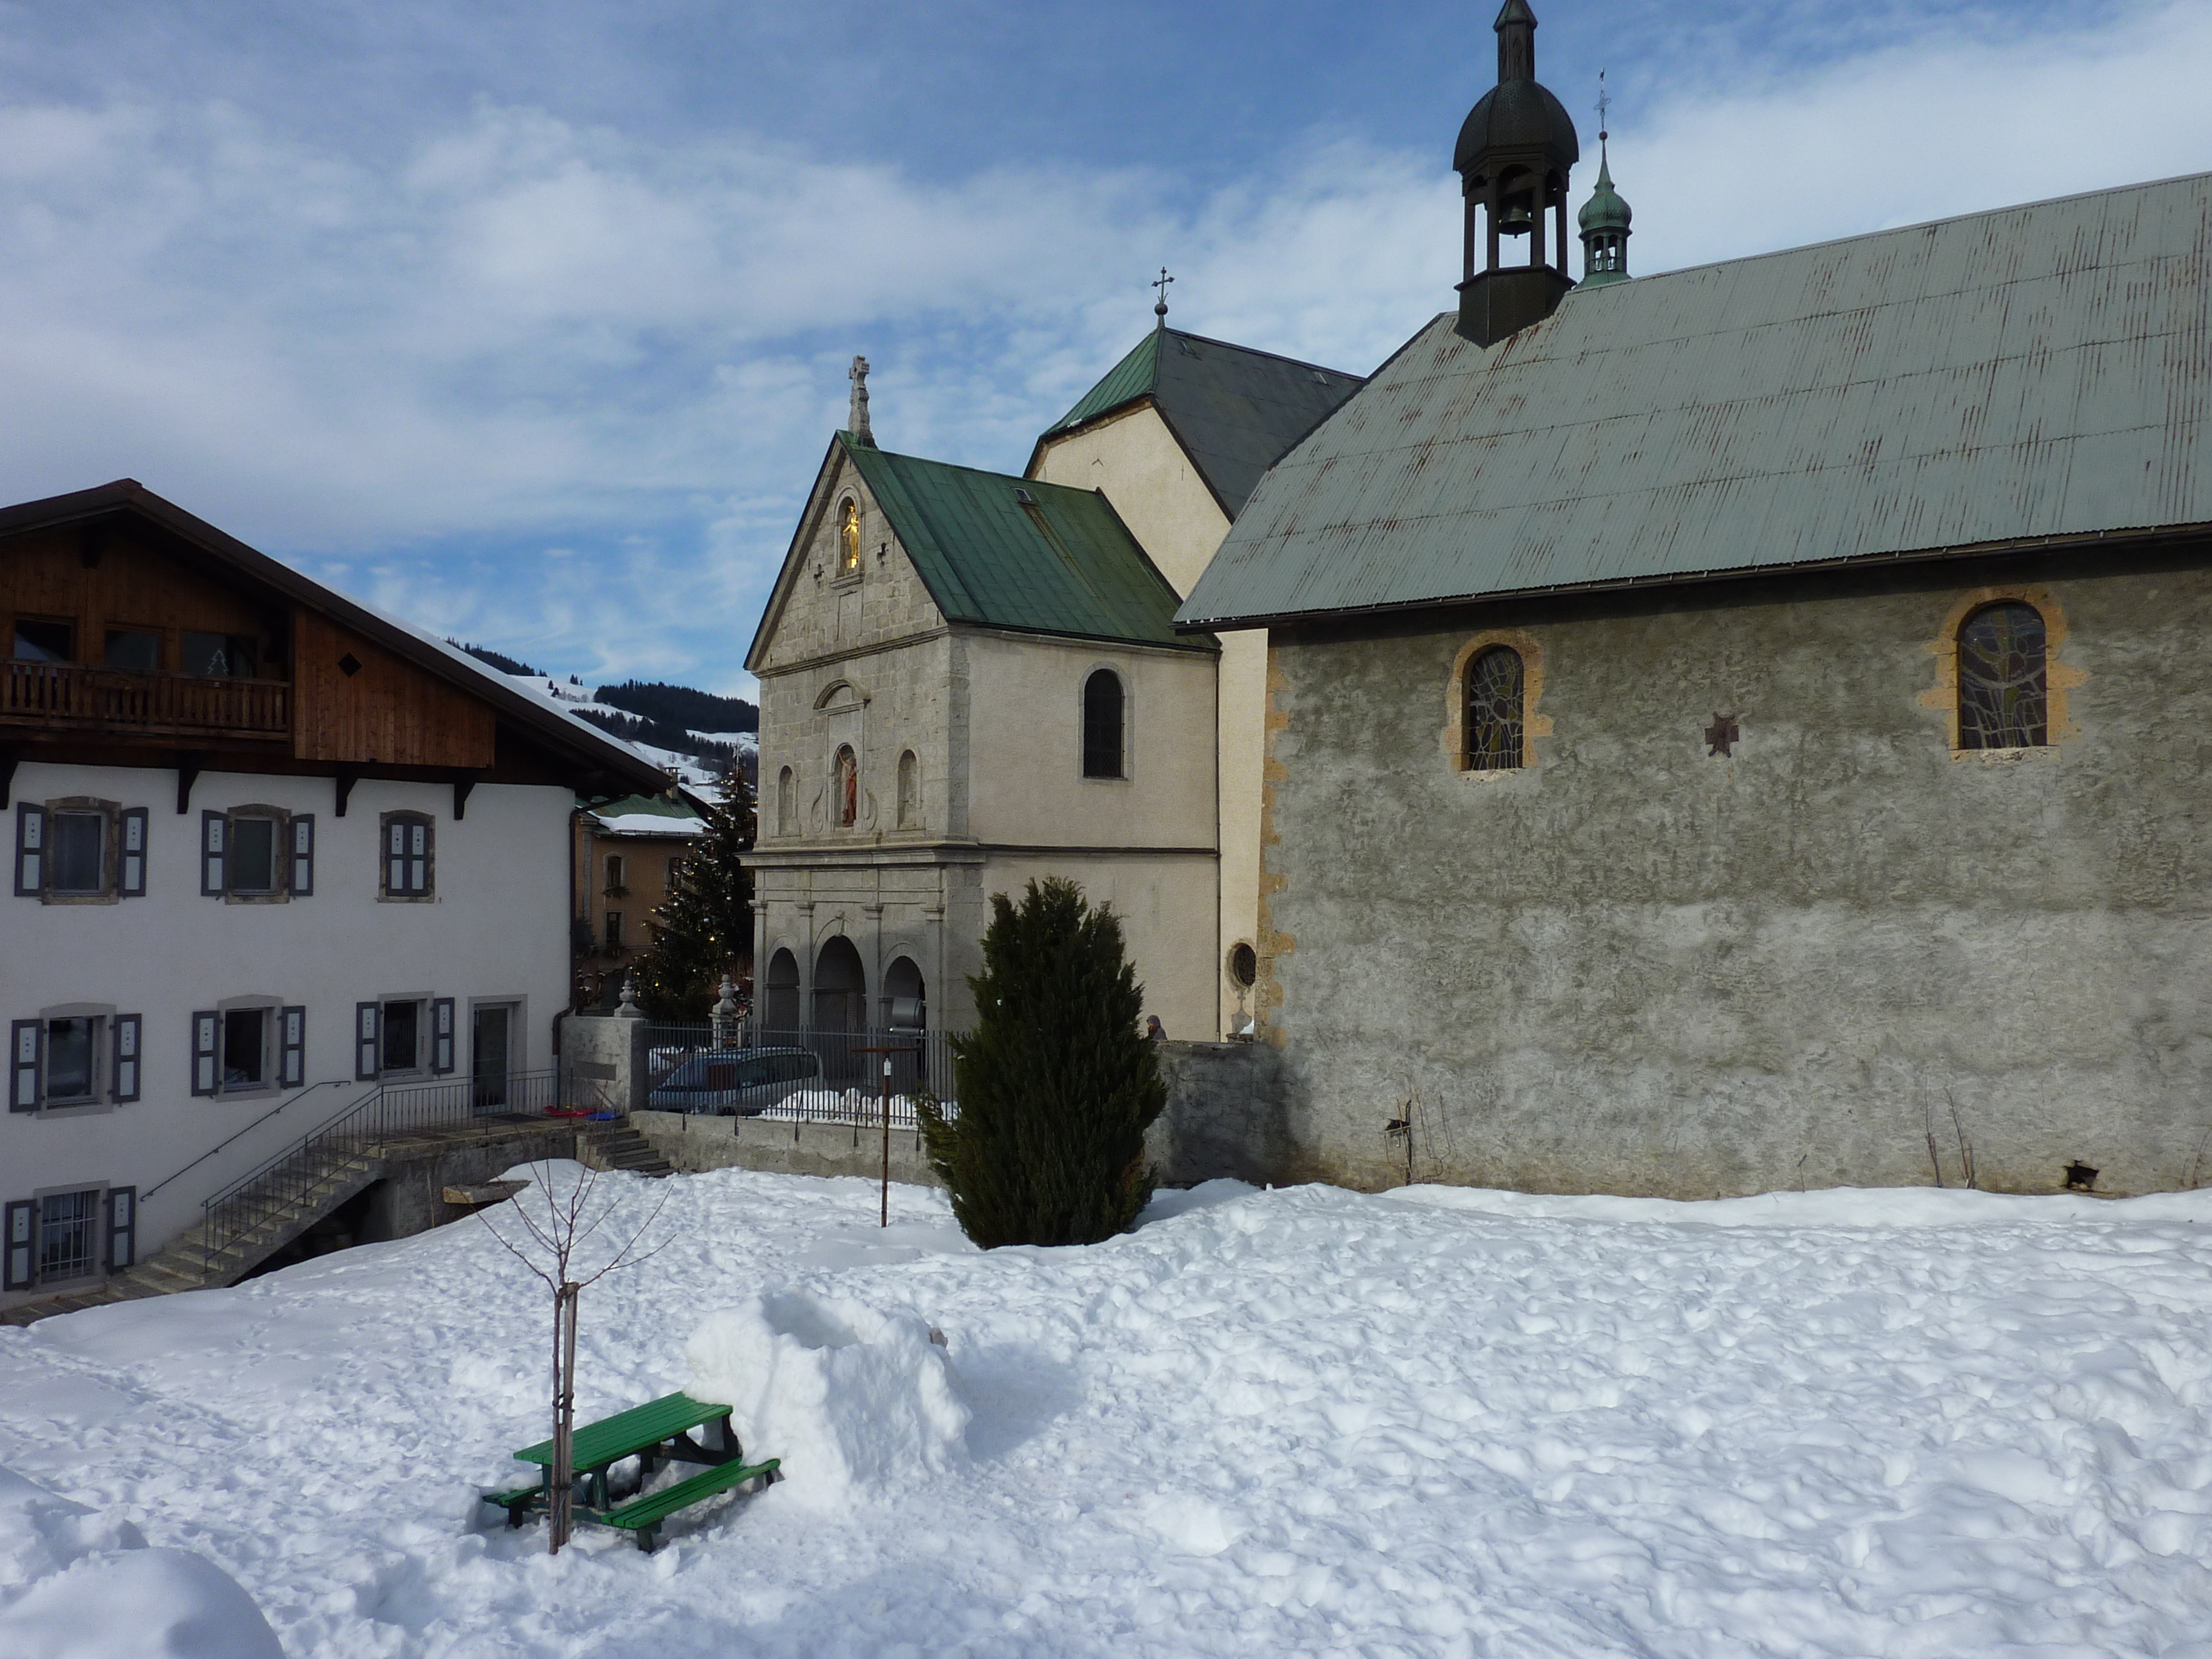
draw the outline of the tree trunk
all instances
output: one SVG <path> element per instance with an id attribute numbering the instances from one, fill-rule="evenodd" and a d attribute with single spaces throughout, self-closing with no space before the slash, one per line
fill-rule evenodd
<path id="1" fill-rule="evenodd" d="M 550 1553 L 556 1553 L 570 1539 L 573 1526 L 574 1468 L 574 1381 L 575 1364 L 577 1304 L 580 1285 L 569 1280 L 556 1291 L 555 1329 L 555 1425 L 550 1508 Z"/>

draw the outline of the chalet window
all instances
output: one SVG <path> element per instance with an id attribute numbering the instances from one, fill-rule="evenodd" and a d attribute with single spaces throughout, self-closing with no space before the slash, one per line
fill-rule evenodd
<path id="1" fill-rule="evenodd" d="M 223 1011 L 221 1063 L 222 1088 L 226 1091 L 254 1089 L 264 1085 L 268 1079 L 268 1009 L 254 1007 Z"/>
<path id="2" fill-rule="evenodd" d="M 103 663 L 106 668 L 134 672 L 155 672 L 161 667 L 161 635 L 155 631 L 125 629 L 110 629 L 106 630 Z"/>
<path id="3" fill-rule="evenodd" d="M 313 893 L 313 820 L 312 815 L 292 815 L 277 807 L 255 805 L 202 813 L 202 894 L 240 899 L 276 899 Z"/>
<path id="4" fill-rule="evenodd" d="M 68 621 L 17 617 L 14 630 L 13 655 L 16 659 L 69 663 L 75 659 L 73 624 Z"/>
<path id="5" fill-rule="evenodd" d="M 380 893 L 386 899 L 422 899 L 433 896 L 434 878 L 434 823 L 428 816 L 412 813 L 385 813 L 380 819 L 383 851 L 381 860 Z"/>
<path id="6" fill-rule="evenodd" d="M 897 767 L 897 823 L 900 828 L 916 828 L 921 823 L 920 792 L 917 757 L 911 750 L 902 752 Z"/>
<path id="7" fill-rule="evenodd" d="M 255 678 L 258 655 L 256 642 L 251 636 L 188 631 L 182 635 L 182 672 L 188 674 L 217 678 Z"/>
<path id="8" fill-rule="evenodd" d="M 1087 778 L 1110 779 L 1125 777 L 1125 693 L 1121 678 L 1111 670 L 1103 668 L 1094 671 L 1085 681 L 1083 695 L 1083 775 Z"/>
<path id="9" fill-rule="evenodd" d="M 1962 625 L 1958 640 L 1958 744 L 1962 750 L 1998 750 L 2039 747 L 2048 743 L 2047 635 L 2043 615 L 2029 604 L 2010 601 L 1985 606 L 1973 612 Z"/>
<path id="10" fill-rule="evenodd" d="M 857 823 L 858 809 L 857 757 L 850 745 L 841 745 L 836 752 L 833 769 L 834 809 L 838 827 L 853 827 Z"/>
<path id="11" fill-rule="evenodd" d="M 113 803 L 82 798 L 70 798 L 42 803 L 19 803 L 16 821 L 15 894 L 18 896 L 36 897 L 49 902 L 143 896 L 149 812 L 143 808 L 124 810 Z"/>
<path id="12" fill-rule="evenodd" d="M 139 1046 L 143 1016 L 79 1007 L 52 1010 L 35 1019 L 15 1021 L 11 1024 L 9 1056 L 9 1109 L 16 1113 L 136 1101 L 139 1097 Z"/>
<path id="13" fill-rule="evenodd" d="M 93 1277 L 103 1270 L 120 1272 L 134 1265 L 137 1188 L 91 1185 L 8 1202 L 0 1212 L 0 1289 L 12 1291 Z"/>
<path id="14" fill-rule="evenodd" d="M 415 1000 L 392 1000 L 382 1004 L 380 1069 L 384 1073 L 412 1072 L 421 1067 L 422 1002 Z"/>
<path id="15" fill-rule="evenodd" d="M 617 910 L 610 910 L 605 913 L 605 948 L 609 954 L 618 952 L 624 948 L 623 932 L 623 913 Z"/>
<path id="16" fill-rule="evenodd" d="M 1465 745 L 1464 763 L 1468 771 L 1516 769 L 1523 765 L 1524 678 L 1522 659 L 1517 651 L 1499 645 L 1480 652 L 1469 662 L 1466 673 L 1464 720 Z"/>
<path id="17" fill-rule="evenodd" d="M 304 1007 L 279 1006 L 271 1000 L 243 1000 L 228 1007 L 197 1012 L 191 1016 L 192 1094 L 201 1096 L 265 1094 L 298 1086 L 304 1081 Z"/>
<path id="18" fill-rule="evenodd" d="M 860 533 L 858 509 L 855 502 L 848 498 L 841 506 L 838 533 L 837 573 L 840 577 L 856 577 L 861 572 Z"/>
<path id="19" fill-rule="evenodd" d="M 626 869 L 624 855 L 611 854 L 605 858 L 605 892 L 610 895 L 620 895 L 627 892 L 625 881 Z"/>

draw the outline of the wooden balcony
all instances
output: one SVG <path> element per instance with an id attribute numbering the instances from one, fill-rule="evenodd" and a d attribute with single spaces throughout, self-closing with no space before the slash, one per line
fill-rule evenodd
<path id="1" fill-rule="evenodd" d="M 79 732 L 119 738 L 154 736 L 268 741 L 289 738 L 293 687 L 283 682 L 210 678 L 167 672 L 115 670 L 44 661 L 9 660 L 0 664 L 0 727 L 33 727 L 51 733 Z"/>

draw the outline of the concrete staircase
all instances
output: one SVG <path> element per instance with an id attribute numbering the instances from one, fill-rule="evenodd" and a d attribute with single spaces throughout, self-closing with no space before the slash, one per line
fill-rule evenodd
<path id="1" fill-rule="evenodd" d="M 220 1243 L 210 1254 L 204 1225 L 194 1226 L 160 1251 L 125 1272 L 73 1291 L 0 1310 L 0 1325 L 25 1326 L 50 1316 L 154 1296 L 233 1285 L 385 1174 L 394 1156 L 422 1145 L 427 1137 L 414 1135 L 390 1145 L 309 1150 L 298 1155 L 305 1167 L 290 1172 L 290 1200 L 258 1218 L 250 1228 L 220 1235 Z M 673 1176 L 675 1170 L 624 1118 L 602 1123 L 578 1122 L 574 1155 L 589 1168 L 626 1170 L 654 1177 Z"/>

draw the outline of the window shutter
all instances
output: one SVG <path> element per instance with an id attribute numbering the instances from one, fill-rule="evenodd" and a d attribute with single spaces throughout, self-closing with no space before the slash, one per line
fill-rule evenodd
<path id="1" fill-rule="evenodd" d="M 454 1031 L 455 1000 L 452 998 L 441 998 L 433 1000 L 433 1071 L 441 1075 L 454 1071 Z"/>
<path id="2" fill-rule="evenodd" d="M 36 1111 L 39 1103 L 40 1066 L 43 1026 L 40 1021 L 15 1021 L 11 1027 L 9 1106 L 12 1112 Z"/>
<path id="3" fill-rule="evenodd" d="M 428 892 L 429 824 L 418 822 L 407 826 L 409 838 L 408 890 L 412 894 L 422 895 Z"/>
<path id="4" fill-rule="evenodd" d="M 379 1075 L 380 1066 L 380 1006 L 374 1001 L 357 1004 L 356 1032 L 356 1080 L 375 1080 Z"/>
<path id="5" fill-rule="evenodd" d="M 44 807 L 21 802 L 18 808 L 18 829 L 16 849 L 15 891 L 16 896 L 40 896 L 43 891 L 44 854 L 47 816 Z"/>
<path id="6" fill-rule="evenodd" d="M 120 821 L 122 843 L 119 887 L 119 896 L 144 896 L 146 890 L 146 854 L 149 820 L 148 808 L 125 809 Z"/>
<path id="7" fill-rule="evenodd" d="M 313 814 L 295 816 L 291 822 L 292 847 L 291 892 L 295 896 L 310 896 L 313 891 L 314 819 Z"/>
<path id="8" fill-rule="evenodd" d="M 34 1256 L 35 1200 L 9 1201 L 4 1207 L 4 1219 L 0 1219 L 0 1237 L 4 1237 L 4 1274 L 0 1274 L 0 1289 L 16 1291 L 32 1288 Z"/>
<path id="9" fill-rule="evenodd" d="M 121 1272 L 131 1267 L 135 1262 L 136 1188 L 110 1188 L 106 1195 L 109 1251 L 108 1265 L 110 1272 Z"/>
<path id="10" fill-rule="evenodd" d="M 112 1022 L 113 1054 L 111 1074 L 113 1102 L 125 1104 L 140 1099 L 140 1044 L 143 1015 L 134 1013 L 117 1015 Z"/>
<path id="11" fill-rule="evenodd" d="M 225 814 L 210 811 L 203 813 L 203 879 L 201 890 L 203 896 L 222 896 L 227 887 L 225 861 L 227 820 Z"/>
<path id="12" fill-rule="evenodd" d="M 212 1096 L 218 1092 L 220 1079 L 218 1066 L 218 1042 L 221 1022 L 219 1014 L 214 1011 L 197 1011 L 191 1015 L 192 1042 L 191 1093 L 196 1096 Z"/>
<path id="13" fill-rule="evenodd" d="M 391 895 L 404 895 L 406 891 L 406 823 L 395 820 L 389 826 L 389 850 L 386 889 Z"/>
<path id="14" fill-rule="evenodd" d="M 290 1006 L 281 1009 L 281 1041 L 280 1083 L 285 1088 L 300 1087 L 304 1081 L 304 1024 L 306 1010 L 303 1006 Z"/>

